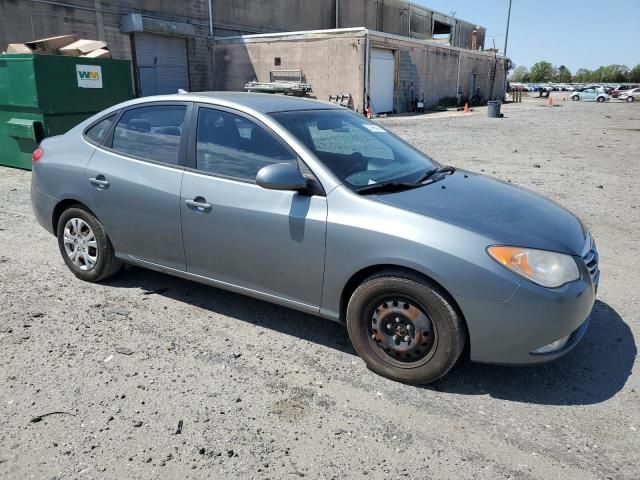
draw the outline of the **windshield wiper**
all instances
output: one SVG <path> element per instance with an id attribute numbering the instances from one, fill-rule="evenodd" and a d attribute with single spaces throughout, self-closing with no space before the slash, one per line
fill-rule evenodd
<path id="1" fill-rule="evenodd" d="M 430 179 L 436 175 L 442 173 L 454 173 L 456 169 L 452 166 L 448 166 L 446 165 L 426 172 L 424 176 L 420 178 L 417 182 L 418 183 L 424 182 Z"/>
<path id="2" fill-rule="evenodd" d="M 438 174 L 443 173 L 454 173 L 456 169 L 452 166 L 443 166 L 429 171 L 415 183 L 398 182 L 394 181 L 382 182 L 362 187 L 356 190 L 356 193 L 361 194 L 380 193 L 401 191 L 424 186 L 428 184 L 426 182 Z"/>
<path id="3" fill-rule="evenodd" d="M 369 185 L 356 189 L 356 193 L 361 194 L 382 193 L 389 192 L 393 192 L 411 189 L 416 188 L 423 186 L 419 183 L 405 183 L 390 181 L 388 182 L 382 182 Z"/>

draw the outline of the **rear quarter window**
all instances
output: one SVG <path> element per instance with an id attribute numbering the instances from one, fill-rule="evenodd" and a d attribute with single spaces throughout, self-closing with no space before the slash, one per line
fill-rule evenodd
<path id="1" fill-rule="evenodd" d="M 106 134 L 113 123 L 117 114 L 114 114 L 101 120 L 95 124 L 85 131 L 85 137 L 91 141 L 95 143 L 101 143 L 104 139 Z"/>

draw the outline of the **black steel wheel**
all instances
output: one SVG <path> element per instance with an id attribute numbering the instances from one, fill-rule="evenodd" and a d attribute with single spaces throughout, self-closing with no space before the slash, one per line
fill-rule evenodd
<path id="1" fill-rule="evenodd" d="M 370 342 L 377 354 L 383 356 L 385 360 L 401 368 L 410 367 L 426 363 L 434 353 L 437 342 L 437 331 L 422 306 L 415 300 L 407 297 L 399 296 L 387 297 L 383 295 L 380 299 L 372 301 L 365 314 L 371 319 L 369 326 Z"/>
<path id="2" fill-rule="evenodd" d="M 355 349 L 371 370 L 390 379 L 410 384 L 426 384 L 441 378 L 455 365 L 463 350 L 466 339 L 466 326 L 462 317 L 446 292 L 419 275 L 403 271 L 389 271 L 376 274 L 366 279 L 353 293 L 347 307 L 347 325 L 350 337 Z"/>

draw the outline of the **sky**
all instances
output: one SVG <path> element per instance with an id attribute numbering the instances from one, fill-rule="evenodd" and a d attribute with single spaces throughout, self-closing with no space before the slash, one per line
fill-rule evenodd
<path id="1" fill-rule="evenodd" d="M 545 60 L 557 66 L 565 65 L 573 72 L 580 68 L 594 69 L 602 65 L 620 64 L 632 67 L 640 63 L 640 0 L 513 0 L 507 54 L 515 64 L 529 67 L 538 61 Z M 492 48 L 493 42 L 503 53 L 509 0 L 413 0 L 413 2 L 446 14 L 455 11 L 457 18 L 488 28 L 485 48 Z"/>

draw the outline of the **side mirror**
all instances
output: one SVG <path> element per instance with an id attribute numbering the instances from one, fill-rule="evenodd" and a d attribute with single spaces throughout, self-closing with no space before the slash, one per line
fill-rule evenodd
<path id="1" fill-rule="evenodd" d="M 274 190 L 297 191 L 307 189 L 307 181 L 301 173 L 296 165 L 289 163 L 280 163 L 266 166 L 259 170 L 256 177 L 256 183 L 263 188 Z"/>

